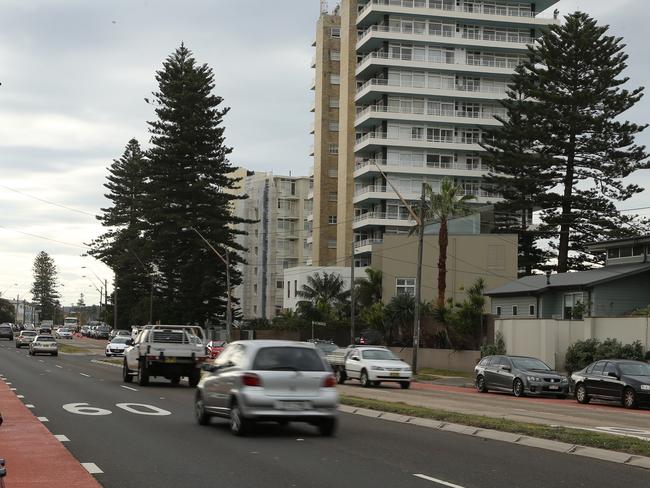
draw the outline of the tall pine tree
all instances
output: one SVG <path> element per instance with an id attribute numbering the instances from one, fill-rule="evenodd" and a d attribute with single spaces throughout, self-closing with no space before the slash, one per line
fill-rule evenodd
<path id="1" fill-rule="evenodd" d="M 158 92 L 153 92 L 156 120 L 149 122 L 152 146 L 148 153 L 147 189 L 148 197 L 145 212 L 147 224 L 145 235 L 152 248 L 152 259 L 157 268 L 159 293 L 162 301 L 161 310 L 166 320 L 178 323 L 199 323 L 214 322 L 225 314 L 227 292 L 224 265 L 190 228 L 195 228 L 216 248 L 222 251 L 228 249 L 231 267 L 231 287 L 242 282 L 236 265 L 242 260 L 235 251 L 241 249 L 236 243 L 234 225 L 243 221 L 233 216 L 231 212 L 232 201 L 240 198 L 228 192 L 235 189 L 237 180 L 227 177 L 233 169 L 226 156 L 232 151 L 225 144 L 223 118 L 230 109 L 221 107 L 222 98 L 213 94 L 214 75 L 210 66 L 197 64 L 192 53 L 182 44 L 163 64 L 163 69 L 157 72 Z"/>
<path id="2" fill-rule="evenodd" d="M 33 301 L 37 303 L 40 310 L 40 320 L 56 320 L 55 311 L 59 303 L 60 296 L 57 290 L 57 269 L 53 259 L 45 252 L 42 251 L 35 258 L 33 266 L 33 283 L 31 289 L 31 293 L 33 297 Z"/>
<path id="3" fill-rule="evenodd" d="M 623 179 L 639 169 L 649 168 L 645 147 L 636 145 L 633 138 L 647 127 L 620 120 L 620 116 L 642 98 L 643 87 L 629 91 L 621 87 L 629 80 L 621 75 L 627 66 L 622 39 L 607 35 L 608 27 L 599 25 L 585 13 L 577 12 L 565 17 L 564 25 L 554 25 L 543 34 L 538 43 L 529 48 L 529 58 L 515 74 L 513 80 L 514 92 L 505 103 L 509 117 L 514 117 L 515 123 L 505 125 L 498 131 L 489 163 L 493 173 L 500 172 L 518 181 L 493 180 L 516 211 L 533 203 L 535 209 L 541 209 L 541 236 L 553 236 L 552 247 L 557 253 L 557 272 L 564 272 L 570 269 L 581 269 L 599 261 L 599 257 L 586 254 L 584 246 L 588 242 L 639 233 L 636 216 L 621 215 L 614 203 L 624 201 L 644 190 L 636 184 L 624 184 Z"/>

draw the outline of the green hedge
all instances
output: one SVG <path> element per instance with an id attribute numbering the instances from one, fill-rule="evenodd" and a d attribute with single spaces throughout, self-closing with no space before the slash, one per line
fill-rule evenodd
<path id="1" fill-rule="evenodd" d="M 565 357 L 565 366 L 568 372 L 572 372 L 582 369 L 591 363 L 598 360 L 605 359 L 630 359 L 643 361 L 645 356 L 643 347 L 640 341 L 636 341 L 631 344 L 623 344 L 616 339 L 609 338 L 602 342 L 596 339 L 589 339 L 582 341 L 577 341 L 568 348 Z"/>

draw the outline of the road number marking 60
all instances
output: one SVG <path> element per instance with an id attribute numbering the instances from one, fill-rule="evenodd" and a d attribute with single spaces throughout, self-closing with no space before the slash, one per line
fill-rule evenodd
<path id="1" fill-rule="evenodd" d="M 153 416 L 164 416 L 171 415 L 171 412 L 152 405 L 137 403 L 119 403 L 115 406 L 130 413 L 135 414 Z M 103 416 L 112 414 L 111 410 L 91 406 L 87 403 L 71 403 L 63 405 L 63 409 L 71 413 L 75 414 L 93 416 Z"/>

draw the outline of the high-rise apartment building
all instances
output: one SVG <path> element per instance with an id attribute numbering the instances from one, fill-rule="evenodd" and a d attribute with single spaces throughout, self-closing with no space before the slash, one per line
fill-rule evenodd
<path id="1" fill-rule="evenodd" d="M 315 73 L 312 88 L 316 94 L 312 110 L 314 114 L 314 123 L 312 130 L 314 137 L 314 146 L 312 152 L 314 159 L 313 177 L 314 183 L 313 203 L 312 235 L 310 241 L 312 260 L 310 264 L 321 266 L 335 265 L 336 259 L 338 152 L 339 127 L 340 47 L 341 41 L 339 7 L 330 13 L 325 8 L 318 19 L 314 46 L 316 50 L 312 63 Z"/>
<path id="2" fill-rule="evenodd" d="M 250 172 L 240 181 L 241 192 L 249 197 L 235 202 L 235 216 L 254 221 L 251 223 L 238 225 L 238 230 L 245 231 L 245 235 L 238 236 L 238 242 L 248 251 L 244 254 L 245 264 L 241 265 L 242 284 L 235 288 L 234 296 L 239 299 L 239 304 L 244 320 L 256 318 L 273 318 L 282 309 L 283 285 L 283 270 L 290 267 L 303 266 L 311 256 L 306 245 L 308 234 L 306 226 L 308 216 L 311 212 L 311 202 L 308 198 L 311 182 L 310 177 L 275 176 L 270 173 L 257 173 Z"/>
<path id="3" fill-rule="evenodd" d="M 406 233 L 413 224 L 406 209 L 379 170 L 383 171 L 405 199 L 414 202 L 419 198 L 422 182 L 428 183 L 436 191 L 443 176 L 451 177 L 481 204 L 497 200 L 498 196 L 481 187 L 481 177 L 486 174 L 480 142 L 486 128 L 500 123 L 493 116 L 504 114 L 498 100 L 505 97 L 506 86 L 516 66 L 526 55 L 526 48 L 540 33 L 540 29 L 558 20 L 537 15 L 559 0 L 526 1 L 426 0 L 343 0 L 336 11 L 339 17 L 320 16 L 318 27 L 316 88 L 323 80 L 324 70 L 319 74 L 318 63 L 324 55 L 318 41 L 325 45 L 326 26 L 340 34 L 338 88 L 339 124 L 316 112 L 316 147 L 321 148 L 331 140 L 331 132 L 322 132 L 323 121 L 338 129 L 338 186 L 334 191 L 330 182 L 324 183 L 322 154 L 316 157 L 314 173 L 314 239 L 318 227 L 322 229 L 322 215 L 316 223 L 316 208 L 322 208 L 323 198 L 337 199 L 336 261 L 338 266 L 348 265 L 353 240 L 356 266 L 368 266 L 374 245 L 381 243 L 384 235 Z M 327 264 L 327 259 L 314 247 L 314 264 Z M 323 104 L 322 97 L 316 96 L 316 104 Z"/>

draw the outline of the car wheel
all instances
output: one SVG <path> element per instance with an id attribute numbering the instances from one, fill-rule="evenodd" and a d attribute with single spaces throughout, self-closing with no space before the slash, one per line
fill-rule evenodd
<path id="1" fill-rule="evenodd" d="M 575 397 L 578 403 L 585 404 L 589 403 L 590 399 L 585 386 L 584 384 L 580 383 L 576 388 Z"/>
<path id="2" fill-rule="evenodd" d="M 328 419 L 321 421 L 318 425 L 319 433 L 323 436 L 330 437 L 334 435 L 336 431 L 337 425 L 337 420 L 333 418 L 332 419 Z"/>
<path id="3" fill-rule="evenodd" d="M 233 402 L 231 406 L 230 413 L 230 429 L 233 434 L 238 436 L 242 436 L 246 435 L 250 427 L 250 423 L 243 417 L 240 409 L 237 403 Z"/>
<path id="4" fill-rule="evenodd" d="M 368 388 L 371 386 L 371 382 L 369 380 L 367 372 L 364 370 L 362 370 L 360 377 L 360 382 L 362 387 Z"/>
<path id="5" fill-rule="evenodd" d="M 181 377 L 179 376 L 173 376 L 171 379 L 171 384 L 176 385 L 180 383 Z"/>
<path id="6" fill-rule="evenodd" d="M 522 381 L 518 378 L 516 378 L 513 383 L 513 393 L 515 397 L 523 397 L 524 395 L 524 386 Z"/>
<path id="7" fill-rule="evenodd" d="M 122 374 L 123 378 L 123 382 L 127 383 L 131 383 L 133 380 L 133 376 L 129 373 L 131 373 L 127 365 L 126 358 L 123 363 L 123 369 Z"/>
<path id="8" fill-rule="evenodd" d="M 411 384 L 410 382 L 400 382 L 400 385 L 401 389 L 409 389 Z"/>
<path id="9" fill-rule="evenodd" d="M 625 408 L 631 409 L 635 409 L 637 406 L 636 393 L 633 388 L 627 387 L 623 393 L 622 403 Z"/>
<path id="10" fill-rule="evenodd" d="M 106 354 L 105 353 L 106 357 L 111 357 L 111 354 L 107 353 Z"/>
<path id="11" fill-rule="evenodd" d="M 476 388 L 478 392 L 483 393 L 489 392 L 488 391 L 487 387 L 486 389 L 485 379 L 482 375 L 479 375 L 476 380 Z"/>
<path id="12" fill-rule="evenodd" d="M 206 412 L 204 406 L 202 395 L 197 393 L 195 401 L 195 414 L 198 425 L 207 425 L 210 420 L 210 416 Z"/>
<path id="13" fill-rule="evenodd" d="M 193 388 L 197 386 L 199 382 L 201 377 L 200 370 L 196 368 L 194 370 L 190 372 L 188 379 L 188 383 L 190 388 Z M 180 377 L 179 380 L 180 382 Z"/>
<path id="14" fill-rule="evenodd" d="M 140 361 L 138 375 L 138 384 L 141 386 L 147 386 L 149 383 L 149 374 L 148 370 L 144 361 Z"/>
<path id="15" fill-rule="evenodd" d="M 340 369 L 337 369 L 335 375 L 336 375 L 336 379 L 338 384 L 344 384 L 347 378 L 345 372 Z"/>

